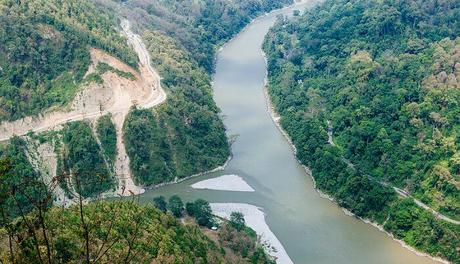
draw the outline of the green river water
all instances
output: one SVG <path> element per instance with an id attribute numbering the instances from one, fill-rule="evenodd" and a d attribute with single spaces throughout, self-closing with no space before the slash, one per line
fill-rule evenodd
<path id="1" fill-rule="evenodd" d="M 412 264 L 435 263 L 430 258 L 419 256 L 408 250 L 376 228 L 344 213 L 335 203 L 321 197 L 314 189 L 312 180 L 298 163 L 287 141 L 277 129 L 268 114 L 263 89 L 266 67 L 261 51 L 261 47 L 264 36 L 275 20 L 277 14 L 292 14 L 292 7 L 259 18 L 225 46 L 218 54 L 217 59 L 216 72 L 214 76 L 214 97 L 224 116 L 224 121 L 230 135 L 238 134 L 236 142 L 232 146 L 233 157 L 224 171 L 211 173 L 179 183 L 151 190 L 139 196 L 140 202 L 151 202 L 153 197 L 160 195 L 168 197 L 176 193 L 187 201 L 202 197 L 210 202 L 232 202 L 252 204 L 262 208 L 266 215 L 266 220 L 270 228 L 281 242 L 294 263 L 344 263 L 357 264 L 366 263 L 385 264 L 389 263 Z M 194 190 L 189 186 L 198 181 L 228 174 L 238 174 L 256 191 L 251 193 L 204 190 Z M 300 9 L 305 5 L 294 8 Z"/>

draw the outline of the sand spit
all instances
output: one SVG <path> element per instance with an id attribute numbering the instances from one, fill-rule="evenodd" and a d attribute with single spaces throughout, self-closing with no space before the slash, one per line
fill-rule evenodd
<path id="1" fill-rule="evenodd" d="M 227 191 L 250 192 L 254 192 L 255 190 L 241 177 L 237 175 L 224 175 L 219 177 L 201 181 L 191 185 L 192 188 L 197 189 L 203 189 L 214 190 Z"/>

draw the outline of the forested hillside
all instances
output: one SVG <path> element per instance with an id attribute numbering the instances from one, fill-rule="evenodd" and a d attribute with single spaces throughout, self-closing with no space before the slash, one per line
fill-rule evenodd
<path id="1" fill-rule="evenodd" d="M 126 40 L 121 36 L 116 28 L 117 18 L 112 14 L 105 12 L 89 1 L 28 0 L 22 1 L 5 0 L 0 2 L 0 68 L 0 121 L 18 119 L 25 116 L 38 114 L 51 106 L 58 105 L 64 105 L 72 100 L 90 64 L 90 58 L 89 47 L 98 47 L 121 59 L 133 67 L 137 66 L 137 56 L 126 44 Z"/>
<path id="2" fill-rule="evenodd" d="M 393 1 L 366 0 L 362 1 L 329 0 L 296 19 L 279 21 L 266 38 L 264 49 L 268 57 L 269 77 L 269 93 L 276 109 L 281 115 L 281 124 L 291 137 L 298 150 L 297 154 L 300 160 L 311 168 L 318 188 L 335 197 L 339 203 L 359 216 L 371 219 L 383 225 L 385 229 L 415 248 L 460 263 L 460 226 L 438 219 L 429 211 L 415 204 L 411 198 L 403 198 L 395 193 L 392 187 L 398 187 L 442 214 L 454 220 L 460 220 L 460 118 L 460 2 L 454 0 L 442 1 L 429 0 Z M 328 131 L 331 135 L 332 144 L 328 143 Z"/>
<path id="3" fill-rule="evenodd" d="M 124 2 L 125 9 L 119 12 L 138 21 L 143 38 L 152 57 L 153 64 L 162 77 L 162 85 L 169 91 L 167 102 L 153 111 L 149 110 L 133 110 L 128 117 L 124 127 L 124 137 L 131 164 L 131 168 L 136 183 L 142 185 L 151 185 L 170 181 L 215 168 L 226 161 L 230 153 L 224 126 L 219 116 L 219 110 L 213 100 L 210 74 L 213 69 L 214 58 L 217 47 L 237 33 L 253 18 L 262 13 L 292 2 L 288 0 L 274 1 L 258 1 L 166 1 L 162 2 L 128 1 Z M 111 1 L 99 1 L 102 5 L 114 8 Z"/>
<path id="4" fill-rule="evenodd" d="M 205 235 L 205 229 L 194 223 L 183 224 L 170 213 L 164 213 L 150 205 L 140 205 L 132 201 L 128 202 L 114 201 L 110 202 L 100 201 L 81 206 L 74 205 L 67 209 L 55 207 L 39 212 L 35 212 L 26 216 L 25 220 L 3 222 L 3 217 L 0 227 L 0 262 L 5 263 L 160 263 L 240 263 L 269 264 L 275 263 L 261 250 L 255 238 L 248 239 L 248 235 L 244 231 L 238 230 L 226 223 L 220 231 L 212 231 L 219 240 L 213 240 L 214 237 Z M 252 255 L 248 254 L 248 249 L 253 249 Z M 244 244 L 244 250 L 238 250 Z"/>
<path id="5" fill-rule="evenodd" d="M 284 6 L 293 2 L 293 0 L 218 0 L 191 1 L 171 0 L 162 1 L 132 0 L 122 1 L 125 8 L 120 12 L 119 6 L 113 4 L 121 1 L 116 0 L 94 0 L 97 4 L 116 10 L 139 24 L 141 29 L 159 30 L 161 34 L 173 38 L 182 48 L 188 52 L 195 62 L 196 62 L 207 71 L 213 71 L 214 54 L 217 46 L 224 43 L 237 33 L 254 18 L 261 14 Z"/>
<path id="6" fill-rule="evenodd" d="M 62 186 L 68 193 L 69 197 L 73 197 L 70 193 L 70 189 L 73 189 L 84 197 L 93 197 L 110 190 L 116 188 L 116 180 L 110 169 L 111 169 L 110 163 L 104 158 L 102 149 L 98 144 L 89 124 L 83 121 L 77 121 L 65 125 L 63 132 L 63 145 L 60 150 L 62 157 L 62 166 L 59 168 L 58 175 L 68 177 L 62 177 L 59 179 Z"/>
<path id="7" fill-rule="evenodd" d="M 144 36 L 152 55 L 152 59 L 163 78 L 163 85 L 171 90 L 167 103 L 161 106 L 153 112 L 149 110 L 133 110 L 125 123 L 125 140 L 128 153 L 131 159 L 131 167 L 136 180 L 142 184 L 156 184 L 167 181 L 172 181 L 176 177 L 184 177 L 200 172 L 212 169 L 224 163 L 230 154 L 224 126 L 218 115 L 219 111 L 213 100 L 209 74 L 192 61 L 190 54 L 176 46 L 172 38 L 152 32 L 146 32 Z"/>
<path id="8" fill-rule="evenodd" d="M 13 219 L 20 216 L 24 212 L 29 212 L 33 210 L 33 205 L 30 201 L 31 197 L 41 200 L 53 195 L 44 181 L 41 174 L 37 172 L 28 159 L 28 149 L 25 141 L 17 137 L 11 140 L 10 144 L 3 146 L 0 145 L 0 205 L 1 223 L 7 219 Z M 16 190 L 11 193 L 10 190 Z M 46 206 L 51 205 L 49 202 Z M 0 226 L 4 224 L 0 223 Z"/>

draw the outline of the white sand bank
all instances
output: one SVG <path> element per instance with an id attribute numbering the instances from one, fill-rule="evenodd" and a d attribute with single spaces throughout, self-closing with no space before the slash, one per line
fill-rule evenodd
<path id="1" fill-rule="evenodd" d="M 197 189 L 204 189 L 215 190 L 228 191 L 251 192 L 255 191 L 243 178 L 237 175 L 225 175 L 219 177 L 201 181 L 191 185 L 192 188 Z"/>
<path id="2" fill-rule="evenodd" d="M 235 211 L 240 212 L 244 215 L 244 218 L 247 226 L 251 227 L 261 237 L 261 241 L 269 254 L 277 258 L 277 263 L 282 264 L 289 264 L 293 263 L 278 238 L 274 235 L 265 221 L 265 217 L 263 211 L 259 208 L 253 205 L 240 203 L 211 203 L 210 205 L 214 214 L 220 217 L 228 219 L 230 218 L 230 214 Z"/>

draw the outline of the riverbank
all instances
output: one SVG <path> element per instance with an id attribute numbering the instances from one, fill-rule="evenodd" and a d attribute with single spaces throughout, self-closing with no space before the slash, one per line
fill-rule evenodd
<path id="1" fill-rule="evenodd" d="M 266 70 L 266 75 L 264 81 L 263 87 L 264 91 L 263 91 L 266 103 L 266 109 L 271 119 L 277 128 L 285 138 L 292 150 L 298 163 L 305 169 L 305 171 L 311 178 L 313 183 L 313 187 L 320 197 L 324 198 L 329 200 L 338 206 L 348 216 L 352 216 L 376 228 L 387 235 L 393 240 L 399 243 L 401 246 L 419 256 L 426 257 L 431 259 L 440 263 L 448 264 L 452 263 L 444 259 L 437 257 L 432 256 L 427 253 L 419 251 L 409 245 L 403 241 L 396 238 L 390 233 L 385 230 L 383 226 L 369 220 L 357 216 L 350 211 L 345 208 L 339 206 L 339 205 L 335 198 L 322 192 L 322 191 L 317 188 L 315 180 L 310 169 L 301 162 L 297 157 L 297 149 L 292 140 L 287 133 L 282 127 L 280 123 L 280 115 L 276 111 L 271 101 L 268 91 L 268 70 Z M 268 65 L 267 57 L 263 50 L 261 50 L 262 55 L 264 59 L 266 65 Z"/>
<path id="2" fill-rule="evenodd" d="M 140 36 L 131 32 L 127 33 L 130 29 L 129 25 L 129 21 L 123 20 L 121 25 L 126 33 L 126 35 L 138 44 L 137 47 L 133 45 L 136 50 L 139 54 L 139 58 L 141 62 L 145 62 L 146 65 L 148 65 L 150 70 L 160 79 L 160 77 L 153 67 L 151 67 L 150 62 L 151 58 Z M 147 190 L 150 190 L 174 184 L 180 183 L 195 177 L 214 172 L 219 171 L 224 169 L 231 158 L 231 156 L 223 165 L 218 167 L 211 170 L 206 171 L 194 174 L 183 178 L 176 178 L 168 182 L 139 187 L 141 191 L 135 192 L 140 194 Z M 281 12 L 284 10 L 309 2 L 309 0 L 304 0 L 300 1 L 295 1 L 291 4 L 282 8 L 273 10 L 262 15 L 258 15 L 248 23 L 244 26 L 242 30 L 238 31 L 235 35 L 230 35 L 230 39 L 225 42 L 218 50 L 222 50 L 231 40 L 237 37 L 246 31 L 248 27 L 252 25 L 255 22 L 275 12 Z M 131 183 L 130 188 L 133 189 L 137 186 Z M 125 166 L 125 168 L 128 168 L 127 173 L 129 173 L 129 166 Z"/>
<path id="3" fill-rule="evenodd" d="M 222 45 L 218 48 L 218 52 L 222 51 L 233 39 L 238 38 L 241 34 L 245 33 L 250 26 L 257 22 L 265 17 L 266 17 L 275 13 L 281 13 L 286 10 L 292 8 L 303 5 L 308 3 L 315 4 L 313 3 L 320 1 L 318 0 L 302 0 L 298 1 L 294 0 L 294 3 L 290 5 L 286 6 L 282 8 L 273 10 L 260 15 L 250 21 L 244 28 Z"/>
<path id="4" fill-rule="evenodd" d="M 219 171 L 223 171 L 233 157 L 231 153 L 230 155 L 227 159 L 224 164 L 208 171 L 206 171 L 195 174 L 182 178 L 177 178 L 173 181 L 143 187 L 146 190 L 150 190 L 170 185 L 180 183 L 187 180 L 197 177 L 207 174 Z"/>
<path id="5" fill-rule="evenodd" d="M 261 208 L 250 204 L 238 203 L 211 203 L 210 205 L 213 212 L 217 216 L 229 220 L 232 212 L 241 212 L 244 216 L 246 225 L 254 230 L 260 237 L 260 242 L 268 254 L 276 258 L 276 262 L 280 264 L 293 264 L 291 259 L 284 248 L 284 247 L 274 233 L 270 229 L 265 220 L 265 215 Z"/>

